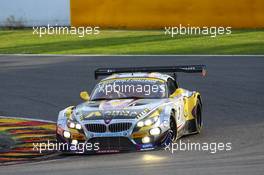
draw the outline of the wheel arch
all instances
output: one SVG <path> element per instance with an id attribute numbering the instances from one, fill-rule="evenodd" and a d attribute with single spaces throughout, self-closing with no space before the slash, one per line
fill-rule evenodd
<path id="1" fill-rule="evenodd" d="M 203 107 L 202 98 L 200 94 L 201 93 L 198 93 L 197 98 L 200 102 L 201 106 L 201 109 Z"/>

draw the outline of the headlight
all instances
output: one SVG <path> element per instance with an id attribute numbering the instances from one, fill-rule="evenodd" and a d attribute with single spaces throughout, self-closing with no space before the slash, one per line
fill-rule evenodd
<path id="1" fill-rule="evenodd" d="M 78 144 L 78 140 L 72 140 L 71 144 L 76 145 Z"/>
<path id="2" fill-rule="evenodd" d="M 75 126 L 76 129 L 81 130 L 82 128 L 80 124 L 78 122 Z"/>
<path id="3" fill-rule="evenodd" d="M 144 122 L 143 121 L 139 121 L 137 124 L 138 127 L 143 127 L 144 126 Z"/>
<path id="4" fill-rule="evenodd" d="M 150 135 L 156 136 L 154 135 L 159 135 L 161 132 L 160 128 L 152 128 L 150 131 Z"/>
<path id="5" fill-rule="evenodd" d="M 147 136 L 143 138 L 142 139 L 142 143 L 149 143 L 151 139 L 149 139 L 151 138 Z"/>
<path id="6" fill-rule="evenodd" d="M 70 138 L 71 137 L 71 133 L 67 131 L 65 131 L 64 130 L 63 135 L 65 138 Z"/>
<path id="7" fill-rule="evenodd" d="M 76 120 L 74 116 L 73 109 L 75 107 L 70 107 L 68 108 L 67 108 L 65 112 L 65 116 L 67 117 L 67 124 L 69 128 L 74 129 L 81 130 L 82 128 L 82 127 Z"/>
<path id="8" fill-rule="evenodd" d="M 68 120 L 67 124 L 68 122 L 68 127 L 72 129 L 74 129 L 81 130 L 82 128 L 81 124 L 77 123 L 77 121 L 72 121 Z"/>
<path id="9" fill-rule="evenodd" d="M 69 122 L 69 127 L 71 128 L 75 128 L 75 123 L 71 122 Z"/>
<path id="10" fill-rule="evenodd" d="M 161 109 L 159 109 L 153 112 L 153 113 L 148 116 L 150 117 L 145 117 L 147 118 L 140 121 L 137 123 L 137 127 L 139 127 L 150 126 L 154 124 L 158 121 L 160 113 L 161 113 Z"/>
<path id="11" fill-rule="evenodd" d="M 154 121 L 150 119 L 147 119 L 144 123 L 145 126 L 149 126 L 153 124 Z"/>

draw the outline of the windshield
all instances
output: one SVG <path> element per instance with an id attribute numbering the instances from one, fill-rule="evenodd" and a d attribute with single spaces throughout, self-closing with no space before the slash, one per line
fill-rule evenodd
<path id="1" fill-rule="evenodd" d="M 105 80 L 97 84 L 93 91 L 91 95 L 91 100 L 102 100 L 134 98 L 163 98 L 167 96 L 167 87 L 165 81 L 160 79 L 154 78 L 119 78 L 115 79 Z"/>

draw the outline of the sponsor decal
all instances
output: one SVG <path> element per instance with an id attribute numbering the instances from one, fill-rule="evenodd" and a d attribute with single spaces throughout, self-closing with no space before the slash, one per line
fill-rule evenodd
<path id="1" fill-rule="evenodd" d="M 96 112 L 92 112 L 85 116 L 81 116 L 80 119 L 81 121 L 91 119 L 104 119 L 106 124 L 108 124 L 112 121 L 110 120 L 121 117 L 122 118 L 138 118 L 138 119 L 143 117 L 150 112 L 150 109 L 146 108 L 142 111 L 143 110 L 138 111 L 132 110 L 108 110 L 102 113 L 98 111 Z"/>
<path id="2" fill-rule="evenodd" d="M 111 117 L 114 118 L 118 116 L 127 117 L 140 118 L 144 116 L 151 111 L 149 110 L 151 109 L 146 108 L 142 111 L 138 112 L 139 111 L 123 110 L 115 110 L 107 111 L 103 114 L 107 117 Z"/>
<path id="3" fill-rule="evenodd" d="M 154 147 L 152 143 L 147 143 L 149 144 L 143 144 L 141 147 L 144 149 L 149 148 L 153 148 Z"/>
<path id="4" fill-rule="evenodd" d="M 106 111 L 105 114 L 104 112 L 105 116 L 118 116 L 131 117 L 135 117 L 139 114 L 135 111 L 123 110 L 113 110 L 111 111 Z"/>
<path id="5" fill-rule="evenodd" d="M 99 109 L 104 110 L 118 108 L 124 108 L 128 106 L 129 106 L 129 104 L 133 101 L 135 100 L 131 99 L 133 100 L 129 99 L 127 100 L 114 100 L 102 102 L 99 107 Z"/>
<path id="6" fill-rule="evenodd" d="M 98 111 L 94 112 L 92 112 L 85 116 L 81 116 L 80 119 L 82 121 L 86 119 L 88 119 L 92 117 L 100 117 L 103 115 Z"/>
<path id="7" fill-rule="evenodd" d="M 93 137 L 113 137 L 124 136 L 124 132 L 120 132 L 116 133 L 93 133 Z"/>

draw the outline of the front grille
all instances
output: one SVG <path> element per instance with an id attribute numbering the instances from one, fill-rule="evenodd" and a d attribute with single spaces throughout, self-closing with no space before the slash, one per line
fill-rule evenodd
<path id="1" fill-rule="evenodd" d="M 132 123 L 112 123 L 114 124 L 110 124 L 108 127 L 109 132 L 120 132 L 124 131 L 129 130 L 132 125 Z M 106 132 L 107 130 L 107 126 L 104 124 L 85 124 L 86 128 L 89 132 L 102 133 Z"/>
<path id="2" fill-rule="evenodd" d="M 132 125 L 132 123 L 112 123 L 114 124 L 110 124 L 109 127 L 109 131 L 112 132 L 120 132 L 124 131 L 129 130 Z"/>
<path id="3" fill-rule="evenodd" d="M 116 150 L 125 151 L 134 150 L 136 149 L 135 145 L 127 138 L 125 137 L 96 137 L 98 138 L 93 138 L 88 141 L 88 142 L 93 144 L 98 143 L 99 149 L 99 151 L 112 150 Z"/>
<path id="4" fill-rule="evenodd" d="M 103 124 L 86 124 L 86 129 L 91 132 L 99 133 L 103 133 L 106 132 L 106 126 Z"/>

